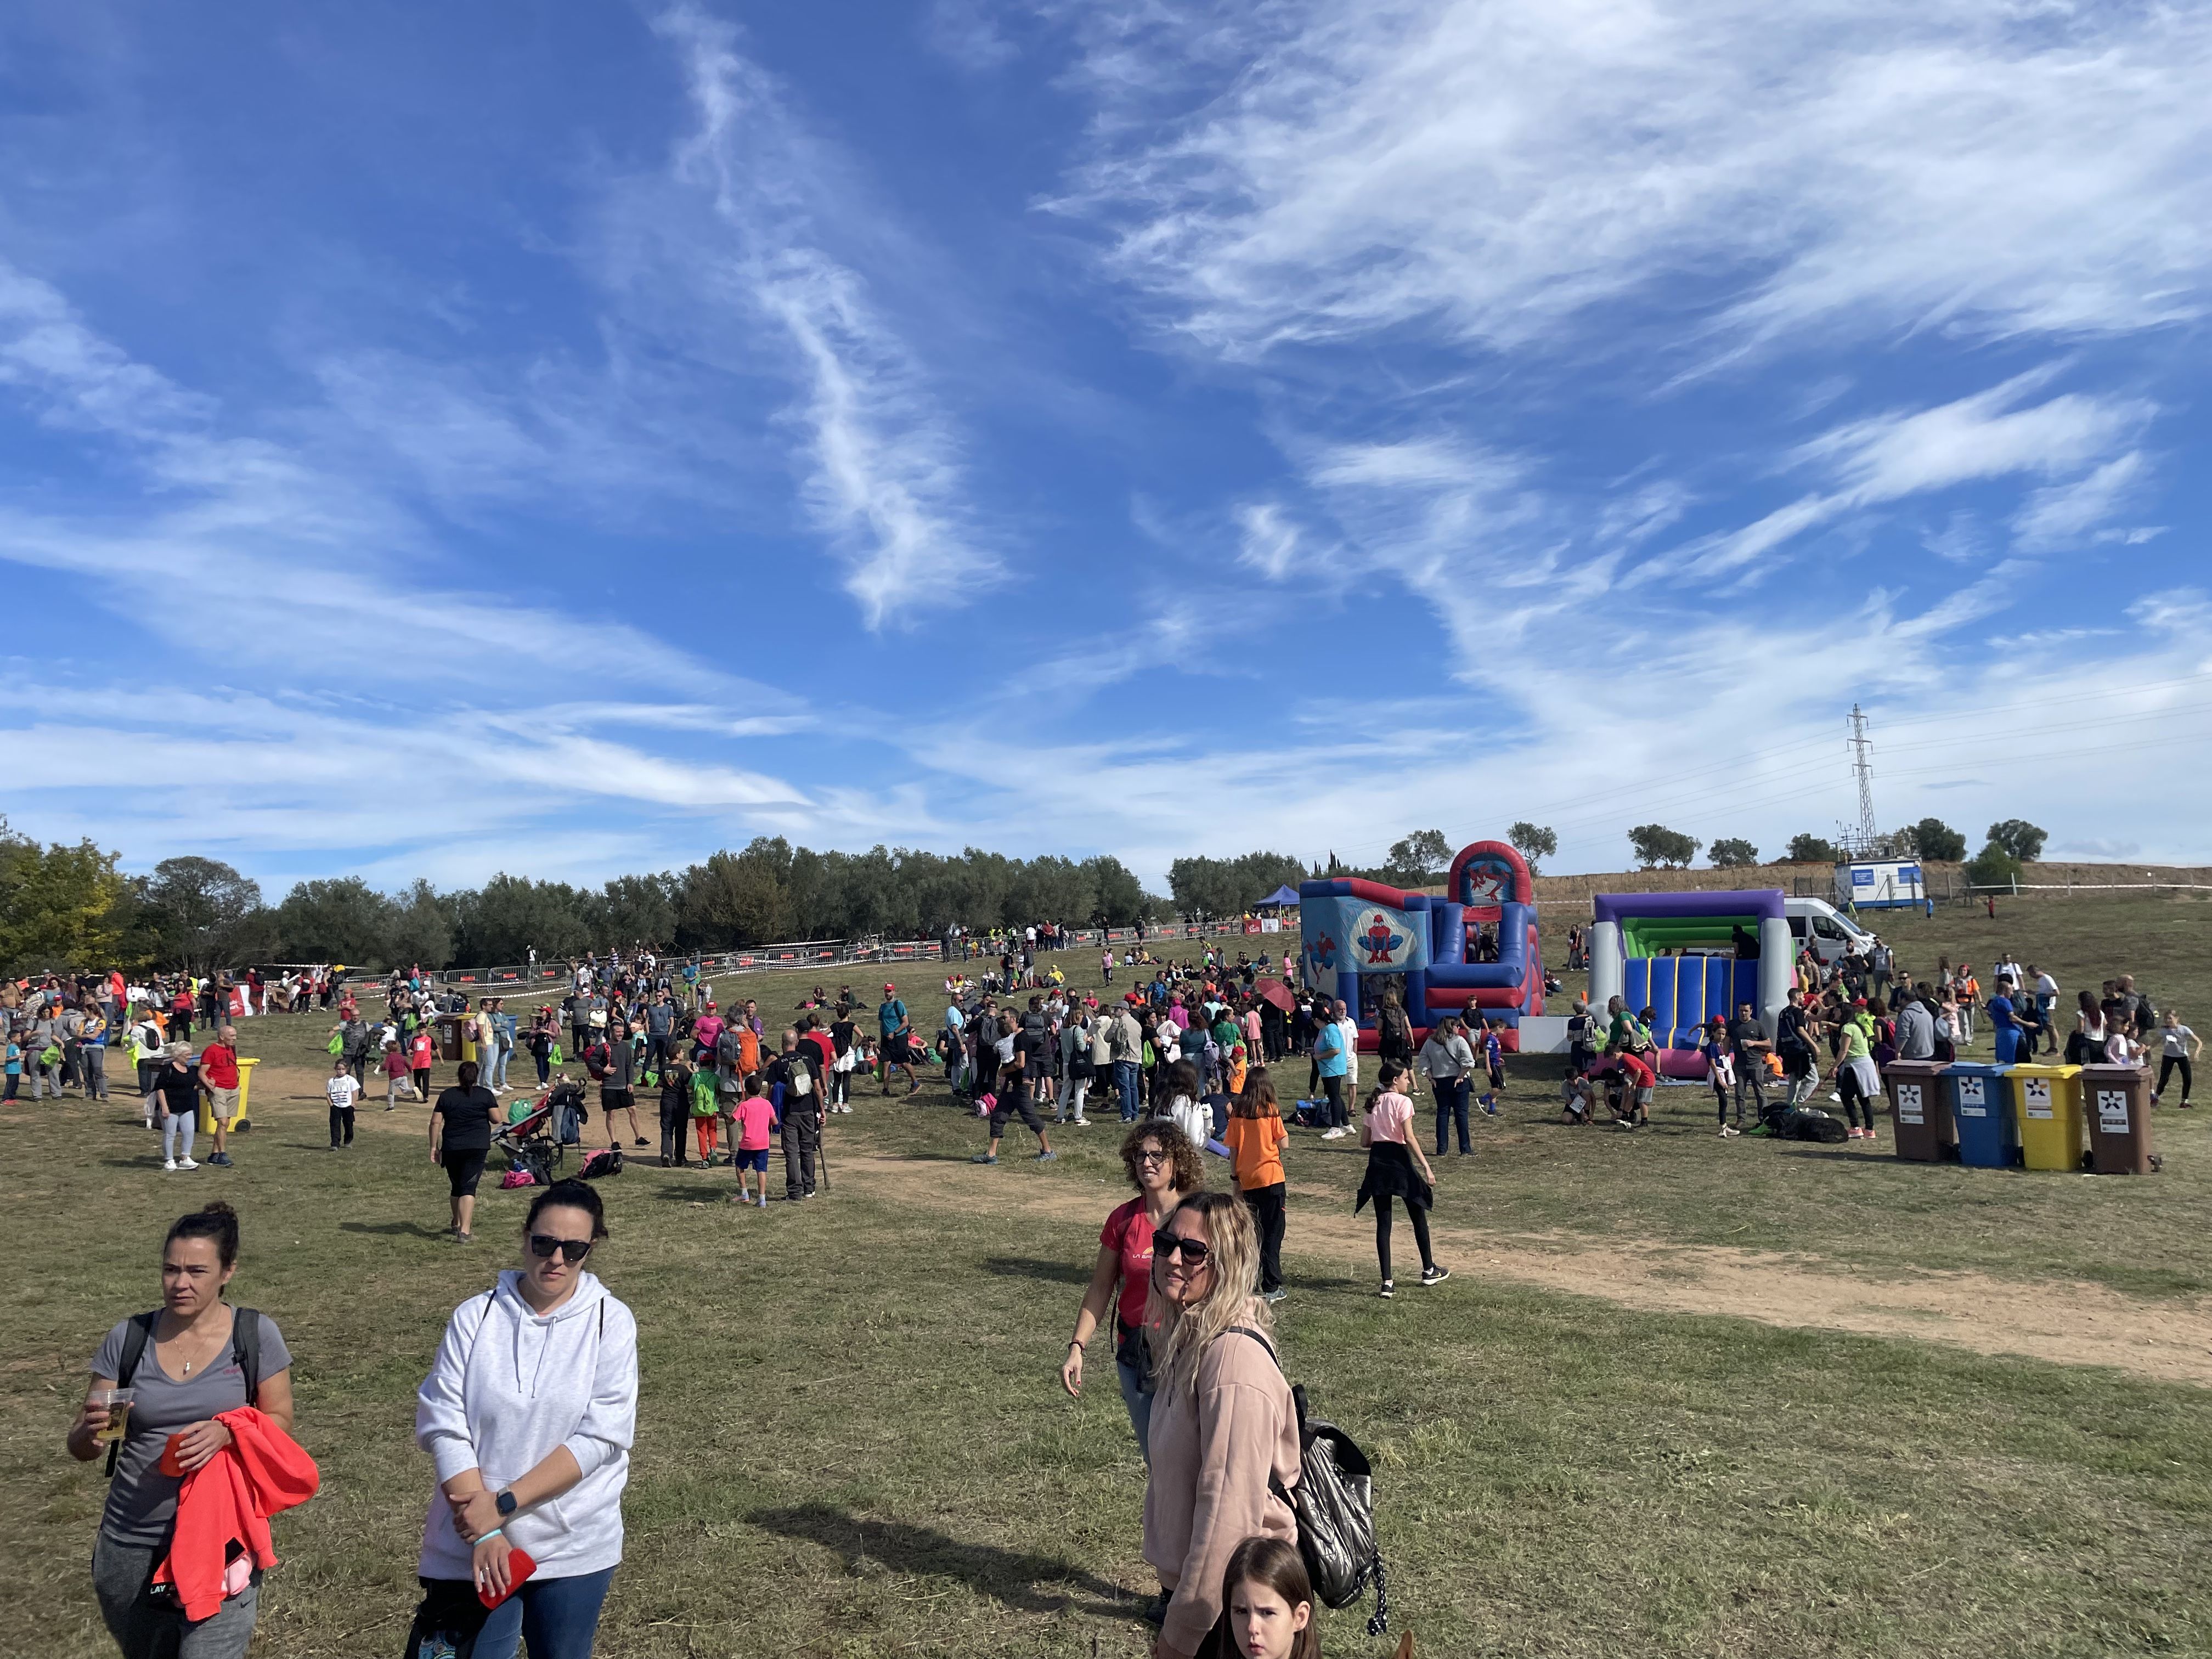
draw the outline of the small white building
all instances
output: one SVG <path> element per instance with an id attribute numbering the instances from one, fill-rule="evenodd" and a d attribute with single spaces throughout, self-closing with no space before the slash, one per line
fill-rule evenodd
<path id="1" fill-rule="evenodd" d="M 1834 872 L 1836 905 L 1857 909 L 1922 907 L 1926 902 L 1920 865 L 1914 860 L 1873 860 L 1838 864 Z"/>

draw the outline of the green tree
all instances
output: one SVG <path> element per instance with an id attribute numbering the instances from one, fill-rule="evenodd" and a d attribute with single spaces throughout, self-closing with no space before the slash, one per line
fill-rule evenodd
<path id="1" fill-rule="evenodd" d="M 1415 831 L 1389 847 L 1386 863 L 1379 873 L 1382 879 L 1400 887 L 1418 888 L 1442 880 L 1450 864 L 1454 850 L 1442 831 L 1434 829 Z"/>
<path id="2" fill-rule="evenodd" d="M 1964 835 L 1936 817 L 1922 818 L 1909 832 L 1909 850 L 1923 860 L 1954 862 L 1965 860 L 1967 851 L 1967 842 Z"/>
<path id="3" fill-rule="evenodd" d="M 1692 861 L 1703 842 L 1685 834 L 1653 823 L 1637 826 L 1627 833 L 1634 854 L 1643 868 L 1649 869 L 1656 866 L 1686 867 Z"/>
<path id="4" fill-rule="evenodd" d="M 1965 868 L 1969 883 L 1977 887 L 1999 888 L 2008 886 L 2017 880 L 2021 872 L 2021 862 L 2010 849 L 1992 838 Z"/>
<path id="5" fill-rule="evenodd" d="M 1709 850 L 1710 861 L 1715 868 L 1741 868 L 1757 865 L 1759 861 L 1758 849 L 1753 844 L 1742 838 L 1719 838 L 1711 842 Z"/>
<path id="6" fill-rule="evenodd" d="M 115 871 L 116 854 L 101 851 L 88 839 L 73 847 L 58 843 L 45 847 L 12 832 L 0 817 L 0 969 L 14 975 L 48 969 L 106 967 L 114 963 L 122 938 L 118 913 L 125 900 L 126 883 Z"/>
<path id="7" fill-rule="evenodd" d="M 1224 917 L 1238 911 L 1238 884 L 1233 866 L 1224 860 L 1194 855 L 1174 860 L 1168 872 L 1171 896 L 1176 910 L 1188 920 L 1200 921 Z"/>
<path id="8" fill-rule="evenodd" d="M 283 953 L 289 958 L 313 962 L 361 963 L 386 961 L 392 927 L 393 902 L 358 876 L 307 880 L 295 884 L 276 909 L 275 919 Z"/>
<path id="9" fill-rule="evenodd" d="M 599 931 L 607 944 L 626 948 L 638 943 L 664 946 L 673 939 L 676 931 L 675 891 L 678 879 L 672 872 L 655 875 L 631 875 L 612 878 L 605 884 L 599 901 Z"/>
<path id="10" fill-rule="evenodd" d="M 542 961 L 560 962 L 606 942 L 595 936 L 590 897 L 565 883 L 536 881 L 501 872 L 476 890 L 449 895 L 444 907 L 453 921 L 454 957 L 465 966 L 481 967 L 522 962 L 533 946 Z"/>
<path id="11" fill-rule="evenodd" d="M 1097 913 L 1094 919 L 1113 927 L 1130 926 L 1147 916 L 1148 898 L 1139 878 L 1115 857 L 1103 855 L 1086 860 L 1097 896 Z"/>
<path id="12" fill-rule="evenodd" d="M 193 855 L 169 858 L 155 866 L 143 892 L 153 917 L 163 960 L 197 974 L 235 963 L 276 945 L 274 917 L 264 910 L 259 884 L 225 862 Z"/>
<path id="13" fill-rule="evenodd" d="M 404 894 L 394 899 L 382 957 L 386 966 L 418 964 L 434 970 L 452 964 L 455 958 L 455 914 L 458 905 L 441 896 L 427 879 L 418 878 Z M 470 964 L 483 966 L 520 960 L 520 953 Z"/>
<path id="14" fill-rule="evenodd" d="M 1842 860 L 1842 852 L 1832 842 L 1814 833 L 1805 832 L 1793 836 L 1788 845 L 1786 860 L 1791 862 L 1837 863 Z"/>
<path id="15" fill-rule="evenodd" d="M 1517 821 L 1511 825 L 1508 833 L 1508 842 L 1521 854 L 1532 876 L 1540 873 L 1540 860 L 1557 855 L 1558 837 L 1553 829 L 1525 821 Z"/>
<path id="16" fill-rule="evenodd" d="M 1991 824 L 1988 831 L 1989 842 L 1999 847 L 2021 865 L 2039 860 L 2047 838 L 2045 830 L 2022 819 L 2012 818 Z"/>
<path id="17" fill-rule="evenodd" d="M 792 938 L 794 920 L 789 885 L 793 860 L 792 848 L 782 837 L 759 837 L 740 852 L 720 851 L 684 872 L 678 907 L 678 944 L 717 949 L 772 942 Z"/>

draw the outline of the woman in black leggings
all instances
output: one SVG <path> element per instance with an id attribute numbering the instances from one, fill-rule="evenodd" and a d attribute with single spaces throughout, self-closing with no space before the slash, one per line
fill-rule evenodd
<path id="1" fill-rule="evenodd" d="M 1377 1087 L 1367 1103 L 1359 1135 L 1370 1155 L 1367 1170 L 1355 1203 L 1355 1213 L 1371 1200 L 1376 1206 L 1376 1242 L 1382 1279 L 1379 1295 L 1388 1300 L 1394 1293 L 1391 1247 L 1393 1198 L 1404 1201 L 1422 1263 L 1421 1285 L 1433 1285 L 1449 1277 L 1449 1270 L 1436 1264 L 1432 1255 L 1426 1215 L 1433 1202 L 1433 1173 L 1412 1128 L 1413 1105 L 1402 1089 L 1408 1073 L 1403 1063 L 1391 1060 L 1379 1065 Z"/>

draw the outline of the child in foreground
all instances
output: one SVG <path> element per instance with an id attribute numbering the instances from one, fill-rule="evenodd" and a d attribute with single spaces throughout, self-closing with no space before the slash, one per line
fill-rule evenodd
<path id="1" fill-rule="evenodd" d="M 770 1136 L 779 1125 L 765 1093 L 765 1080 L 757 1071 L 745 1078 L 744 1092 L 733 1111 L 738 1137 L 733 1162 L 738 1173 L 738 1188 L 734 1202 L 766 1207 L 768 1201 L 766 1188 Z M 748 1176 L 757 1171 L 759 1176 L 757 1200 L 752 1194 Z"/>
<path id="2" fill-rule="evenodd" d="M 1310 1578 L 1297 1547 L 1281 1539 L 1257 1535 L 1243 1541 L 1231 1555 L 1224 1574 L 1223 1623 L 1226 1627 L 1226 1640 L 1215 1639 L 1208 1646 L 1224 1659 L 1320 1659 L 1321 1649 L 1314 1618 L 1314 1596 Z"/>

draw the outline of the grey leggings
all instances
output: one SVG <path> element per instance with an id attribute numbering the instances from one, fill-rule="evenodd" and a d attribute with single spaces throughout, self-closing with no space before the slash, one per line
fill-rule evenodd
<path id="1" fill-rule="evenodd" d="M 125 1659 L 244 1659 L 257 1620 L 260 1571 L 257 1568 L 246 1589 L 224 1601 L 212 1616 L 197 1622 L 185 1620 L 181 1607 L 169 1596 L 156 1598 L 149 1593 L 154 1570 L 167 1548 L 120 1543 L 102 1535 L 96 1540 L 93 1559 L 94 1588 L 104 1623 Z"/>
<path id="2" fill-rule="evenodd" d="M 181 1114 L 172 1114 L 158 1120 L 161 1131 L 164 1158 L 169 1160 L 191 1159 L 196 1136 L 196 1114 L 188 1111 Z"/>

